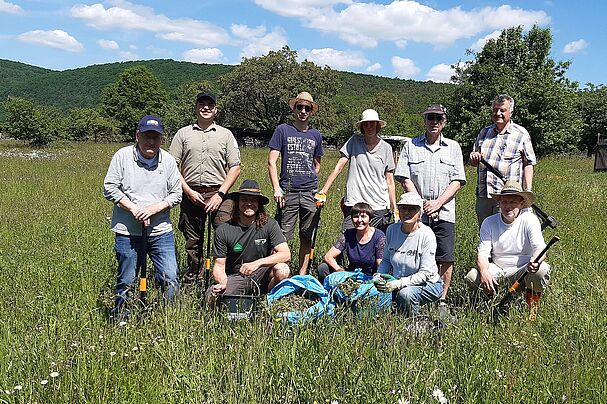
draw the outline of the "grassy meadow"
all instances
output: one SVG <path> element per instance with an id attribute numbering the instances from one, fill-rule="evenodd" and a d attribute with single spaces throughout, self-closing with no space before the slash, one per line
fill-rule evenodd
<path id="1" fill-rule="evenodd" d="M 553 274 L 536 322 L 527 321 L 527 308 L 519 301 L 498 326 L 487 325 L 487 312 L 472 306 L 461 276 L 475 261 L 475 249 L 478 238 L 474 207 L 475 172 L 467 167 L 468 182 L 457 198 L 457 262 L 450 296 L 458 321 L 440 332 L 407 332 L 408 320 L 390 314 L 357 320 L 345 314 L 333 320 L 289 328 L 263 318 L 256 321 L 232 323 L 202 308 L 196 291 L 183 292 L 173 306 L 156 308 L 141 322 L 134 321 L 121 328 L 108 323 L 107 316 L 116 274 L 113 241 L 107 219 L 113 206 L 102 197 L 103 178 L 112 155 L 122 144 L 63 144 L 35 152 L 19 142 L 0 140 L 0 291 L 0 403 L 153 402 L 239 403 L 244 402 L 318 403 L 479 403 L 513 402 L 550 403 L 607 402 L 606 358 L 607 354 L 607 282 L 603 266 L 606 257 L 607 199 L 607 173 L 592 173 L 592 160 L 579 158 L 553 158 L 542 160 L 536 168 L 535 187 L 540 208 L 560 220 L 559 228 L 543 232 L 546 240 L 555 233 L 563 239 L 548 254 Z M 330 191 L 317 242 L 317 258 L 322 257 L 338 235 L 342 216 L 337 204 L 344 191 L 344 173 Z M 237 185 L 245 178 L 258 179 L 266 195 L 272 195 L 266 171 L 267 149 L 242 150 L 242 174 Z M 323 160 L 323 183 L 339 156 L 330 150 Z M 182 236 L 176 231 L 180 264 L 185 262 Z M 435 315 L 436 307 L 429 307 L 423 313 Z M 172 212 L 175 224 L 178 208 Z"/>

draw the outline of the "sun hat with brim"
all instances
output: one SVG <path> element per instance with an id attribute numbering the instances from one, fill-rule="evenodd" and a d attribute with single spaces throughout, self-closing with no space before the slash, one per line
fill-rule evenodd
<path id="1" fill-rule="evenodd" d="M 508 180 L 504 185 L 500 193 L 492 193 L 489 195 L 493 198 L 498 199 L 502 196 L 511 195 L 518 195 L 524 199 L 524 203 L 523 207 L 528 208 L 535 202 L 536 198 L 533 192 L 529 191 L 523 191 L 521 186 L 519 182 L 514 180 Z"/>
<path id="2" fill-rule="evenodd" d="M 140 132 L 144 132 L 153 131 L 158 133 L 164 136 L 164 129 L 162 121 L 158 117 L 150 115 L 145 115 L 140 121 L 136 129 Z"/>
<path id="3" fill-rule="evenodd" d="M 238 190 L 228 194 L 227 198 L 235 200 L 237 199 L 239 195 L 246 195 L 255 196 L 259 197 L 260 204 L 265 205 L 269 203 L 269 199 L 263 195 L 262 196 L 261 190 L 258 184 L 255 180 L 245 180 L 241 185 Z"/>
<path id="4" fill-rule="evenodd" d="M 367 109 L 362 112 L 361 119 L 356 124 L 356 128 L 360 130 L 360 128 L 363 122 L 378 122 L 380 123 L 380 127 L 383 128 L 387 125 L 386 121 L 380 119 L 377 111 L 373 109 Z"/>
<path id="5" fill-rule="evenodd" d="M 420 195 L 416 192 L 407 192 L 403 194 L 402 194 L 398 202 L 397 201 L 397 205 L 402 205 L 415 206 L 419 208 L 420 209 L 424 208 L 423 207 L 424 202 Z"/>
<path id="6" fill-rule="evenodd" d="M 296 97 L 292 98 L 288 101 L 289 107 L 290 105 L 291 110 L 294 110 L 296 105 L 298 101 L 305 101 L 310 103 L 312 107 L 312 113 L 316 113 L 319 109 L 319 105 L 313 101 L 313 99 L 310 93 L 303 91 L 305 92 L 300 92 Z"/>

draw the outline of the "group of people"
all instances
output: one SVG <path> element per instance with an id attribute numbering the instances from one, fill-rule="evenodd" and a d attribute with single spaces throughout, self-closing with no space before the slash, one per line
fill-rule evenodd
<path id="1" fill-rule="evenodd" d="M 196 97 L 196 122 L 177 131 L 167 152 L 159 148 L 165 131 L 159 117 L 143 116 L 135 135 L 135 145 L 122 148 L 113 157 L 104 182 L 104 196 L 114 204 L 111 229 L 116 235 L 114 247 L 118 264 L 116 295 L 112 318 L 120 321 L 129 317 L 126 305 L 128 290 L 135 280 L 137 267 L 147 252 L 154 264 L 157 282 L 169 302 L 180 288 L 169 210 L 180 203 L 179 227 L 185 238 L 187 265 L 182 282 L 192 282 L 200 274 L 206 221 L 214 227 L 212 275 L 215 283 L 206 290 L 207 297 L 250 294 L 255 286 L 262 294 L 290 275 L 291 253 L 287 242 L 293 238 L 297 221 L 299 238 L 298 273 L 308 273 L 313 232 L 332 184 L 348 164 L 345 196 L 340 203 L 344 217 L 341 234 L 316 271 L 321 282 L 331 272 L 358 269 L 369 275 L 390 274 L 396 279 L 376 284 L 382 292 L 392 292 L 397 309 L 406 315 L 416 315 L 422 305 L 439 300 L 439 315 L 448 313 L 447 295 L 455 263 L 455 195 L 466 183 L 461 146 L 442 134 L 447 121 L 447 108 L 437 103 L 423 111 L 425 133 L 405 143 L 396 164 L 391 145 L 380 138 L 380 132 L 387 124 L 374 109 L 366 109 L 356 124 L 357 131 L 340 149 L 340 159 L 322 187 L 318 183 L 323 150 L 321 133 L 310 125 L 310 118 L 320 109 L 309 92 L 302 92 L 288 101 L 294 120 L 277 126 L 269 143 L 268 172 L 276 208 L 275 218 L 270 217 L 265 208 L 269 201 L 255 180 L 244 180 L 236 192 L 228 192 L 240 174 L 240 154 L 236 140 L 229 130 L 215 123 L 217 107 L 215 95 L 203 92 Z M 467 283 L 493 296 L 500 282 L 512 280 L 527 271 L 525 298 L 529 304 L 536 304 L 549 279 L 549 265 L 533 260 L 545 246 L 539 221 L 529 209 L 535 198 L 531 190 L 535 157 L 528 132 L 510 120 L 515 101 L 507 95 L 499 95 L 492 101 L 492 124 L 479 132 L 469 160 L 478 170 L 476 210 L 480 228 L 477 264 L 465 277 Z M 508 180 L 505 184 L 482 163 L 492 164 Z M 395 182 L 399 182 L 405 191 L 398 199 Z"/>

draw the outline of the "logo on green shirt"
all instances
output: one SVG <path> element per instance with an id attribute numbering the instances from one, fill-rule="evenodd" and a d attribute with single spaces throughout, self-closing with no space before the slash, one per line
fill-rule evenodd
<path id="1" fill-rule="evenodd" d="M 233 248 L 233 251 L 238 253 L 243 251 L 243 247 L 240 243 L 236 243 Z"/>

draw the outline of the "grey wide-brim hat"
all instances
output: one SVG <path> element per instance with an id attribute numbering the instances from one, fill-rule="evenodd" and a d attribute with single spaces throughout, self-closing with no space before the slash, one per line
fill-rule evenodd
<path id="1" fill-rule="evenodd" d="M 402 205 L 415 206 L 422 210 L 424 202 L 421 196 L 416 192 L 407 192 L 403 194 L 402 194 L 398 202 L 397 201 L 397 205 Z"/>
<path id="2" fill-rule="evenodd" d="M 509 195 L 518 195 L 524 199 L 524 203 L 523 207 L 528 208 L 535 202 L 536 198 L 534 193 L 530 191 L 523 191 L 521 186 L 519 182 L 514 180 L 508 180 L 504 185 L 500 193 L 492 193 L 489 195 L 493 198 L 498 199 L 502 196 Z"/>
<path id="3" fill-rule="evenodd" d="M 230 192 L 226 197 L 230 199 L 237 200 L 239 195 L 244 195 L 257 196 L 259 197 L 259 201 L 261 205 L 265 205 L 269 203 L 269 199 L 261 193 L 261 190 L 258 184 L 255 180 L 249 180 L 244 181 L 239 188 L 238 191 Z"/>

